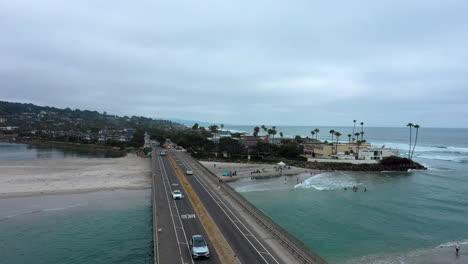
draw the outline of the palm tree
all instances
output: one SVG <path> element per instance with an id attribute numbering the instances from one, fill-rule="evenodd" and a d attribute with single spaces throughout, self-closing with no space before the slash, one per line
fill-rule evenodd
<path id="1" fill-rule="evenodd" d="M 410 128 L 410 138 L 409 149 L 408 158 L 411 159 L 411 154 L 412 138 L 412 127 L 414 126 L 412 123 L 408 123 L 406 126 Z"/>
<path id="2" fill-rule="evenodd" d="M 265 125 L 262 125 L 261 127 L 266 133 L 267 131 L 267 129 Z"/>
<path id="3" fill-rule="evenodd" d="M 354 134 L 354 138 L 356 141 L 355 142 L 358 143 L 357 141 L 359 141 L 359 138 L 360 134 L 361 133 L 357 132 Z M 354 139 L 353 141 L 354 143 Z"/>
<path id="4" fill-rule="evenodd" d="M 363 128 L 364 122 L 362 122 L 360 123 L 361 127 L 361 132 L 363 132 Z M 362 139 L 361 138 L 361 140 L 362 140 Z"/>
<path id="5" fill-rule="evenodd" d="M 254 129 L 254 134 L 253 132 L 254 137 L 257 137 L 260 130 L 260 127 L 256 126 Z"/>
<path id="6" fill-rule="evenodd" d="M 411 155 L 411 160 L 413 157 L 414 151 L 417 143 L 418 135 L 418 131 L 420 127 L 417 123 L 416 125 L 412 126 L 416 129 L 415 141 L 414 142 L 413 149 Z"/>
<path id="7" fill-rule="evenodd" d="M 320 131 L 317 127 L 315 130 L 314 128 L 315 136 L 316 134 L 316 139 L 317 141 L 318 134 Z"/>
<path id="8" fill-rule="evenodd" d="M 356 140 L 359 140 L 360 133 L 358 132 L 357 131 L 354 135 L 356 138 Z"/>
<path id="9" fill-rule="evenodd" d="M 338 138 L 336 140 L 337 146 L 335 150 L 336 153 L 334 154 L 337 154 L 338 145 L 339 141 L 339 138 L 342 134 L 341 133 L 337 131 L 336 133 L 335 131 L 335 136 Z"/>
<path id="10" fill-rule="evenodd" d="M 213 125 L 209 126 L 209 128 L 212 133 L 217 134 L 218 130 L 218 126 L 216 125 Z"/>
<path id="11" fill-rule="evenodd" d="M 315 132 L 315 130 L 314 130 L 310 131 L 310 132 L 312 136 L 312 138 L 314 138 Z"/>
<path id="12" fill-rule="evenodd" d="M 355 129 L 356 123 L 357 120 L 353 120 L 354 125 L 353 126 L 353 135 L 355 133 Z M 353 141 L 354 143 L 354 139 L 353 137 Z"/>
<path id="13" fill-rule="evenodd" d="M 349 144 L 351 141 L 351 136 L 353 135 L 349 134 L 347 135 L 349 139 Z"/>
<path id="14" fill-rule="evenodd" d="M 277 133 L 276 127 L 274 126 L 273 126 L 272 130 L 273 140 L 273 144 L 274 142 L 274 138 Z"/>
<path id="15" fill-rule="evenodd" d="M 224 129 L 224 124 L 222 124 L 220 126 L 222 131 L 223 127 Z"/>
<path id="16" fill-rule="evenodd" d="M 199 125 L 200 124 L 196 123 L 192 126 L 192 130 L 198 130 L 199 126 Z"/>
<path id="17" fill-rule="evenodd" d="M 334 146 L 333 141 L 334 143 L 333 139 L 335 131 L 336 130 L 330 130 L 329 133 L 331 134 L 332 138 L 331 140 L 332 144 L 332 154 L 334 151 Z"/>
<path id="18" fill-rule="evenodd" d="M 361 140 L 363 140 L 363 135 L 366 133 L 362 131 L 359 133 L 361 136 Z"/>
<path id="19" fill-rule="evenodd" d="M 284 135 L 283 132 L 280 132 L 279 134 L 282 139 Z"/>

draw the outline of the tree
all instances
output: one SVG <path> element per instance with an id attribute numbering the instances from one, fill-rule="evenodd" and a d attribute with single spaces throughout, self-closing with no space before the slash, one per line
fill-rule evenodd
<path id="1" fill-rule="evenodd" d="M 314 138 L 315 132 L 315 130 L 314 130 L 310 131 L 310 132 L 312 136 L 312 138 Z"/>
<path id="2" fill-rule="evenodd" d="M 349 144 L 351 142 L 351 138 L 352 136 L 353 135 L 349 134 L 347 135 L 349 139 Z"/>
<path id="3" fill-rule="evenodd" d="M 299 145 L 295 142 L 289 142 L 291 143 L 284 144 L 279 147 L 279 152 L 280 156 L 290 158 L 296 158 L 300 153 L 298 146 Z"/>
<path id="4" fill-rule="evenodd" d="M 362 122 L 360 123 L 361 127 L 361 132 L 363 132 L 363 128 L 364 122 Z"/>
<path id="5" fill-rule="evenodd" d="M 356 122 L 358 120 L 353 120 L 354 125 L 353 126 L 353 136 L 355 134 L 355 130 Z M 353 141 L 354 143 L 354 138 Z"/>
<path id="6" fill-rule="evenodd" d="M 213 125 L 209 126 L 209 129 L 212 133 L 217 134 L 218 130 L 218 126 L 216 125 Z"/>
<path id="7" fill-rule="evenodd" d="M 413 125 L 412 123 L 408 123 L 406 126 L 410 128 L 410 132 L 409 145 L 409 149 L 408 158 L 411 159 L 411 154 L 412 138 L 412 129 Z"/>
<path id="8" fill-rule="evenodd" d="M 361 137 L 361 140 L 363 140 L 363 135 L 366 133 L 362 131 L 359 133 Z"/>
<path id="9" fill-rule="evenodd" d="M 335 131 L 335 135 L 337 139 L 336 138 L 337 146 L 335 150 L 335 154 L 337 154 L 338 145 L 339 141 L 339 138 L 342 134 L 341 133 L 337 131 L 336 133 Z"/>
<path id="10" fill-rule="evenodd" d="M 218 147 L 220 152 L 226 152 L 229 154 L 239 154 L 241 153 L 243 149 L 242 146 L 239 141 L 228 137 L 224 137 L 220 139 Z"/>
<path id="11" fill-rule="evenodd" d="M 274 145 L 274 138 L 277 133 L 276 127 L 274 125 L 272 128 L 273 142 Z"/>
<path id="12" fill-rule="evenodd" d="M 316 129 L 314 129 L 316 137 L 316 141 L 317 140 L 318 134 L 320 131 L 317 127 Z"/>
<path id="13" fill-rule="evenodd" d="M 268 129 L 267 128 L 265 125 L 262 125 L 261 127 L 266 133 Z"/>
<path id="14" fill-rule="evenodd" d="M 196 130 L 194 131 L 198 130 L 199 126 L 199 125 L 200 124 L 196 123 L 192 126 L 192 130 Z"/>
<path id="15" fill-rule="evenodd" d="M 256 126 L 254 129 L 254 134 L 253 132 L 254 137 L 257 137 L 260 130 L 260 127 Z"/>
<path id="16" fill-rule="evenodd" d="M 334 140 L 333 142 L 334 133 L 337 131 L 333 130 L 330 130 L 329 133 L 330 133 L 332 138 L 331 137 L 332 149 L 332 154 L 334 151 Z"/>
<path id="17" fill-rule="evenodd" d="M 284 135 L 283 132 L 280 132 L 279 134 L 282 139 Z"/>
<path id="18" fill-rule="evenodd" d="M 420 127 L 417 123 L 416 125 L 412 126 L 416 129 L 415 135 L 416 133 L 415 138 L 415 139 L 414 143 L 413 148 L 410 159 L 414 158 L 413 157 L 415 148 L 417 143 L 418 135 L 418 131 Z"/>
<path id="19" fill-rule="evenodd" d="M 222 131 L 223 127 L 224 129 L 224 124 L 222 124 L 220 126 Z"/>

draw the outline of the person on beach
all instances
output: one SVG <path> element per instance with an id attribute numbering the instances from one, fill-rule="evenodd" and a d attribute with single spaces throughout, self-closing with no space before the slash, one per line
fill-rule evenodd
<path id="1" fill-rule="evenodd" d="M 368 191 L 367 190 L 367 188 L 364 188 L 364 192 Z"/>
<path id="2" fill-rule="evenodd" d="M 456 252 L 456 256 L 460 255 L 459 254 L 460 246 L 461 245 L 457 242 L 455 246 Z"/>

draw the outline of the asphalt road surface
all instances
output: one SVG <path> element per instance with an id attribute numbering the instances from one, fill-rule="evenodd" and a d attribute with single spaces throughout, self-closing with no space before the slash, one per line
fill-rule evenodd
<path id="1" fill-rule="evenodd" d="M 153 186 L 153 200 L 155 225 L 154 232 L 154 262 L 157 264 L 173 264 L 216 263 L 221 263 L 215 253 L 216 249 L 211 243 L 188 198 L 174 201 L 171 194 L 173 190 L 180 190 L 184 193 L 179 181 L 167 157 L 159 155 L 161 149 L 157 148 L 153 148 L 153 153 L 157 153 L 158 155 L 153 155 L 152 160 Z M 197 235 L 199 234 L 203 235 L 208 243 L 211 257 L 207 259 L 199 259 L 193 260 L 190 253 L 189 241 L 192 235 Z"/>
<path id="2" fill-rule="evenodd" d="M 245 220 L 238 217 L 224 197 L 214 190 L 212 177 L 205 174 L 198 163 L 186 153 L 175 150 L 170 150 L 172 155 L 183 172 L 187 170 L 192 170 L 194 175 L 186 175 L 186 177 L 201 200 L 229 244 L 231 246 L 240 262 L 247 264 L 254 263 L 262 264 L 266 263 L 277 264 L 282 263 L 281 259 L 275 255 L 275 252 L 264 243 L 260 237 L 249 225 Z"/>

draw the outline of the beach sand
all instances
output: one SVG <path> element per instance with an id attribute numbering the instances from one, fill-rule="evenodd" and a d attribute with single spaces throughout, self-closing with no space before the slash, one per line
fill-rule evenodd
<path id="1" fill-rule="evenodd" d="M 0 160 L 0 198 L 28 196 L 51 194 L 78 193 L 104 190 L 127 189 L 140 189 L 151 188 L 151 163 L 149 159 L 140 158 L 130 154 L 125 157 L 119 158 L 75 158 L 53 159 L 15 160 Z"/>
<path id="2" fill-rule="evenodd" d="M 283 176 L 290 176 L 305 173 L 317 174 L 320 171 L 309 169 L 290 166 L 290 169 L 286 168 L 281 170 L 276 170 L 277 165 L 269 164 L 262 164 L 240 163 L 218 162 L 201 161 L 202 165 L 203 165 L 216 175 L 220 176 L 221 180 L 226 181 L 232 181 L 241 178 L 263 178 Z M 228 176 L 222 176 L 223 172 L 237 172 L 237 175 L 232 177 Z M 257 170 L 261 173 L 252 173 Z"/>

